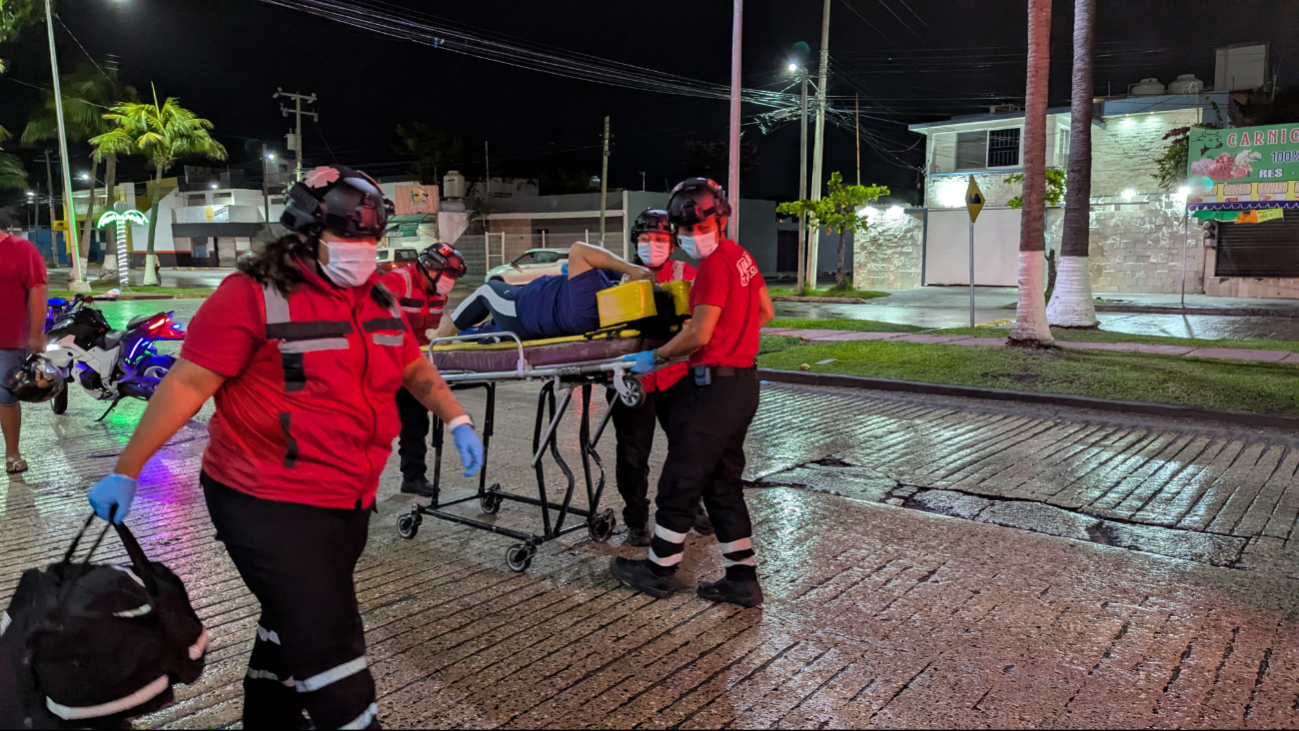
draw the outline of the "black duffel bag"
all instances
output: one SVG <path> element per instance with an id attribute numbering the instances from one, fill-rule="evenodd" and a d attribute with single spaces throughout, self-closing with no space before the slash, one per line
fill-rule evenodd
<path id="1" fill-rule="evenodd" d="M 10 687 L 0 687 L 0 693 L 17 692 L 18 699 L 0 707 L 0 727 L 12 727 L 4 714 L 21 707 L 25 716 L 18 725 L 34 728 L 61 721 L 82 725 L 121 721 L 159 708 L 170 701 L 173 682 L 193 683 L 203 672 L 208 635 L 193 609 L 182 581 L 162 564 L 150 561 L 125 525 L 113 525 L 131 560 L 129 568 L 90 563 L 90 558 L 110 528 L 106 525 L 81 563 L 71 562 L 78 544 L 95 517 L 90 516 L 61 561 L 42 569 L 24 571 L 7 611 L 0 618 L 0 628 L 8 627 L 0 638 L 0 685 L 6 682 L 7 667 Z"/>

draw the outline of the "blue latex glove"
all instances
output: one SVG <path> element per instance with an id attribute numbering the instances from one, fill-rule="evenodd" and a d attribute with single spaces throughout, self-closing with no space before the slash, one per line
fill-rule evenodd
<path id="1" fill-rule="evenodd" d="M 483 445 L 472 425 L 463 423 L 452 431 L 453 440 L 458 451 L 465 470 L 464 477 L 470 477 L 478 473 L 484 465 L 484 450 Z"/>
<path id="2" fill-rule="evenodd" d="M 655 351 L 651 350 L 647 350 L 633 354 L 623 356 L 622 360 L 633 363 L 632 372 L 639 374 L 648 374 L 653 372 L 657 369 L 656 356 Z"/>
<path id="3" fill-rule="evenodd" d="M 120 524 L 129 513 L 138 484 L 137 480 L 113 472 L 92 486 L 89 492 L 88 499 L 96 515 L 107 522 L 112 514 L 112 522 Z"/>

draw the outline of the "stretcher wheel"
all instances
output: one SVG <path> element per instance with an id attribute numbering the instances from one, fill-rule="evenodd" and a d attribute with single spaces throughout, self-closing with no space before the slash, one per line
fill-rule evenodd
<path id="1" fill-rule="evenodd" d="M 480 508 L 482 513 L 489 514 L 497 514 L 503 501 L 500 495 L 495 493 L 500 489 L 500 484 L 495 484 L 488 488 L 487 492 L 480 497 Z"/>
<path id="2" fill-rule="evenodd" d="M 422 515 L 415 513 L 407 513 L 398 517 L 397 522 L 397 530 L 400 536 L 406 539 L 411 539 L 415 538 L 422 523 Z"/>
<path id="3" fill-rule="evenodd" d="M 617 522 L 611 509 L 607 509 L 594 516 L 588 521 L 588 531 L 591 539 L 596 542 L 606 542 L 612 535 Z"/>
<path id="4" fill-rule="evenodd" d="M 519 543 L 512 546 L 507 550 L 506 561 L 510 569 L 517 572 L 521 572 L 525 571 L 530 567 L 532 559 L 535 553 L 535 547 L 524 543 Z"/>
<path id="5" fill-rule="evenodd" d="M 643 385 L 640 379 L 635 377 L 628 377 L 623 380 L 625 393 L 620 393 L 619 397 L 622 403 L 629 408 L 638 408 L 646 402 L 647 395 Z"/>

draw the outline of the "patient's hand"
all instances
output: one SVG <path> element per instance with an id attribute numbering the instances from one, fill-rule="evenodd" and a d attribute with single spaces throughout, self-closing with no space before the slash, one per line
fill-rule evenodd
<path id="1" fill-rule="evenodd" d="M 655 281 L 654 273 L 648 269 L 640 266 L 630 265 L 630 270 L 626 275 L 633 281 Z"/>

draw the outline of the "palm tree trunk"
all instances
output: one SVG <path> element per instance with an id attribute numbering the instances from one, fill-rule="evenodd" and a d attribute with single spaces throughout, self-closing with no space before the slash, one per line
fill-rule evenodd
<path id="1" fill-rule="evenodd" d="M 1045 258 L 1045 198 L 1046 188 L 1045 165 L 1045 134 L 1048 85 L 1051 0 L 1028 0 L 1028 44 L 1025 122 L 1023 137 L 1023 181 L 1018 286 L 1018 301 L 1015 326 L 1010 336 L 1011 344 L 1052 345 L 1053 339 L 1046 319 L 1044 292 Z"/>
<path id="2" fill-rule="evenodd" d="M 1091 128 L 1093 115 L 1093 61 L 1095 0 L 1075 0 L 1070 146 L 1060 269 L 1056 287 L 1047 309 L 1048 322 L 1054 326 L 1084 328 L 1098 327 L 1091 289 L 1089 267 L 1090 203 L 1092 152 Z"/>
<path id="3" fill-rule="evenodd" d="M 112 278 L 118 276 L 117 257 L 125 256 L 125 252 L 119 252 L 116 248 L 116 226 L 110 231 L 106 230 L 104 235 L 106 252 L 111 247 L 112 254 L 104 257 L 100 272 L 100 278 Z M 105 170 L 106 208 L 111 210 L 115 201 L 116 173 L 116 153 L 109 153 L 106 158 Z M 122 286 L 128 286 L 130 282 L 124 282 Z"/>
<path id="4" fill-rule="evenodd" d="M 162 169 L 159 165 L 155 176 L 150 213 L 143 285 L 148 286 L 158 286 L 160 282 L 158 272 L 157 258 L 155 254 L 155 238 L 158 212 L 160 204 L 162 173 Z"/>
<path id="5" fill-rule="evenodd" d="M 96 189 L 99 161 L 92 157 L 92 169 L 90 175 L 91 185 L 85 222 L 78 239 L 79 245 L 80 269 L 84 282 L 88 277 L 87 271 L 89 253 L 91 244 L 91 236 L 94 229 L 94 220 Z"/>

